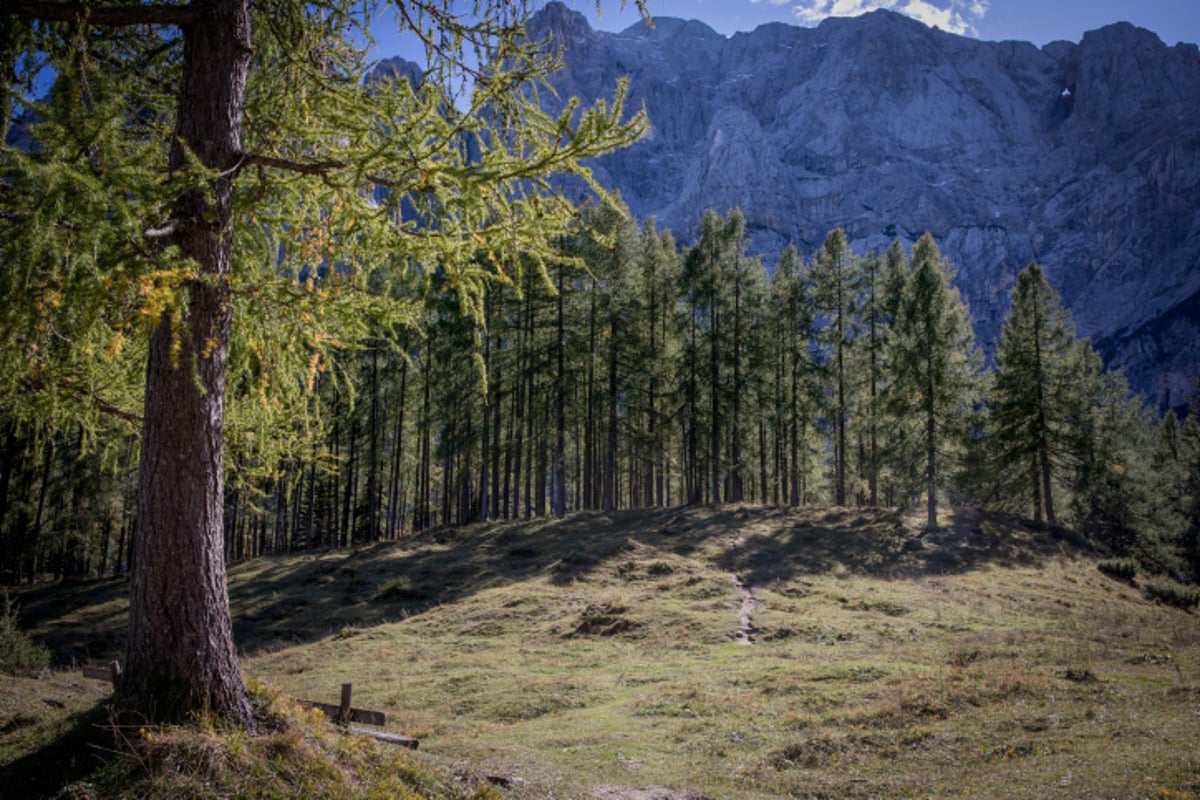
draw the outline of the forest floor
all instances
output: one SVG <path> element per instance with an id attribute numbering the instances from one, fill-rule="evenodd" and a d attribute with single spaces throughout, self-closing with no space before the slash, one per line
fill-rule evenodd
<path id="1" fill-rule="evenodd" d="M 341 683 L 354 683 L 354 705 L 387 712 L 388 730 L 420 738 L 419 760 L 444 774 L 486 776 L 491 796 L 666 800 L 792 797 L 1125 797 L 1200 798 L 1200 617 L 1148 601 L 1134 584 L 1111 579 L 1095 568 L 1099 557 L 1065 534 L 1029 527 L 1018 520 L 966 510 L 946 512 L 941 532 L 923 532 L 920 519 L 886 511 L 745 507 L 602 513 L 445 530 L 349 551 L 260 559 L 230 569 L 230 594 L 245 675 L 289 695 L 336 703 Z M 102 663 L 121 654 L 125 583 L 111 580 L 36 588 L 19 596 L 22 623 L 63 661 Z M 61 670 L 36 681 L 6 680 L 0 686 L 0 766 L 60 740 L 70 720 L 94 711 L 106 688 Z"/>

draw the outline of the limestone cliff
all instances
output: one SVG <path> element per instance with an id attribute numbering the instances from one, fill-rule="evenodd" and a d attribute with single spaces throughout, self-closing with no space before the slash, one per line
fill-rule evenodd
<path id="1" fill-rule="evenodd" d="M 727 38 L 698 22 L 664 18 L 614 34 L 592 30 L 583 16 L 551 2 L 530 23 L 530 36 L 549 37 L 562 48 L 567 67 L 553 78 L 561 93 L 591 99 L 610 95 L 619 75 L 631 77 L 631 106 L 645 105 L 654 128 L 646 140 L 595 164 L 600 181 L 620 191 L 638 217 L 654 216 L 685 241 L 693 234 L 703 208 L 743 208 L 756 250 L 772 260 L 788 241 L 810 254 L 833 226 L 845 228 L 856 250 L 885 249 L 895 236 L 910 244 L 928 229 L 958 270 L 958 281 L 972 308 L 980 340 L 990 347 L 998 335 L 1016 273 L 1036 258 L 1073 311 L 1078 332 L 1095 340 L 1110 363 L 1125 366 L 1133 384 L 1163 406 L 1184 404 L 1200 368 L 1200 54 L 1194 44 L 1165 45 L 1153 33 L 1121 22 L 1087 33 L 1079 43 L 986 42 L 952 35 L 884 10 L 851 19 L 833 18 L 812 29 L 773 24 Z"/>

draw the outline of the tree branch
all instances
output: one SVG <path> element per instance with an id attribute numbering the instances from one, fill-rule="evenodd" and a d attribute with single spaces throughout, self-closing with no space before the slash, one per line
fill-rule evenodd
<path id="1" fill-rule="evenodd" d="M 255 165 L 283 170 L 306 175 L 314 175 L 324 177 L 331 171 L 343 169 L 349 166 L 349 162 L 342 160 L 331 160 L 311 162 L 300 162 L 266 155 L 246 154 L 238 166 Z"/>
<path id="2" fill-rule="evenodd" d="M 202 14 L 193 5 L 181 6 L 160 4 L 93 7 L 77 2 L 54 2 L 50 0 L 0 0 L 0 13 L 31 19 L 55 22 L 81 22 L 95 25 L 116 27 L 148 24 L 169 25 L 185 27 L 198 20 Z"/>

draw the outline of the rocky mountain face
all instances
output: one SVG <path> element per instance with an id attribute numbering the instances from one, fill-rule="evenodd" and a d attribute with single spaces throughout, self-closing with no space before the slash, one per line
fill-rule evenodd
<path id="1" fill-rule="evenodd" d="M 631 107 L 645 106 L 654 128 L 644 141 L 595 163 L 601 183 L 619 191 L 638 217 L 655 217 L 685 242 L 694 234 L 703 209 L 743 209 L 756 251 L 770 264 L 788 242 L 810 255 L 832 227 L 844 227 L 856 251 L 884 250 L 896 236 L 909 245 L 928 229 L 958 271 L 958 283 L 971 306 L 980 342 L 990 351 L 999 334 L 1017 272 L 1036 258 L 1073 312 L 1078 333 L 1092 338 L 1110 364 L 1123 366 L 1134 387 L 1162 406 L 1184 405 L 1200 372 L 1200 53 L 1194 43 L 1167 47 L 1151 32 L 1121 22 L 1086 34 L 1080 43 L 985 42 L 946 33 L 887 11 L 827 20 L 814 29 L 772 24 L 726 38 L 699 22 L 660 17 L 617 34 L 594 31 L 583 16 L 555 1 L 531 20 L 530 36 L 551 38 L 563 51 L 566 67 L 553 78 L 562 96 L 609 97 L 620 75 L 630 77 Z"/>

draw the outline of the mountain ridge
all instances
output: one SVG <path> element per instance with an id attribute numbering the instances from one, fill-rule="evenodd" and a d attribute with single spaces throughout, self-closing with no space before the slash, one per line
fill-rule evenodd
<path id="1" fill-rule="evenodd" d="M 1164 408 L 1185 404 L 1200 369 L 1200 321 L 1193 308 L 1200 283 L 1200 52 L 1193 43 L 1168 47 L 1152 32 L 1121 21 L 1084 34 L 1079 43 L 987 42 L 947 33 L 890 11 L 826 20 L 813 29 L 773 22 L 726 38 L 702 23 L 671 18 L 638 23 L 617 34 L 593 30 L 583 15 L 553 1 L 529 20 L 529 35 L 561 46 L 565 67 L 551 79 L 561 96 L 595 100 L 609 95 L 621 75 L 630 79 L 629 105 L 646 107 L 653 128 L 644 141 L 593 163 L 600 184 L 619 191 L 637 217 L 654 217 L 685 242 L 693 238 L 702 209 L 740 207 L 746 215 L 752 250 L 771 262 L 788 242 L 810 256 L 831 228 L 843 227 L 856 251 L 884 250 L 895 237 L 909 245 L 929 230 L 955 266 L 981 342 L 990 347 L 998 338 L 1016 273 L 1037 259 L 1072 310 L 1079 333 L 1096 341 L 1112 365 L 1125 367 L 1133 386 Z"/>

